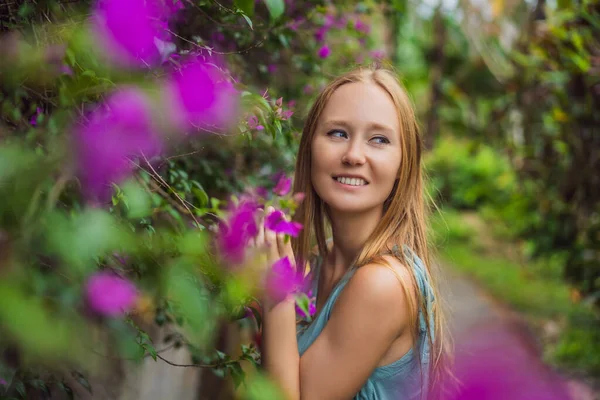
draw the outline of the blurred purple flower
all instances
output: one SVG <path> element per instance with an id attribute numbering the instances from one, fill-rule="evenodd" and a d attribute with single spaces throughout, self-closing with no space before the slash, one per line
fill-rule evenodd
<path id="1" fill-rule="evenodd" d="M 282 174 L 273 190 L 274 193 L 280 196 L 284 196 L 290 192 L 292 180 L 284 175 L 283 176 Z"/>
<path id="2" fill-rule="evenodd" d="M 231 207 L 228 219 L 220 224 L 218 234 L 216 235 L 217 245 L 222 256 L 229 261 L 238 264 L 243 261 L 245 253 L 245 249 L 250 238 L 256 236 L 258 232 L 258 227 L 256 223 L 255 216 L 258 206 L 255 202 L 249 200 L 241 202 L 237 207 Z"/>
<path id="3" fill-rule="evenodd" d="M 377 59 L 382 59 L 386 57 L 386 51 L 381 49 L 377 49 L 379 50 L 373 50 L 371 53 L 371 57 Z"/>
<path id="4" fill-rule="evenodd" d="M 239 94 L 232 84 L 218 67 L 203 61 L 198 57 L 194 57 L 183 64 L 181 68 L 173 73 L 170 80 L 167 84 L 167 94 L 171 100 L 171 115 L 176 126 L 180 129 L 186 130 L 192 127 L 200 128 L 205 127 L 220 129 L 226 129 L 236 123 L 239 106 Z"/>
<path id="5" fill-rule="evenodd" d="M 92 310 L 101 315 L 111 317 L 118 317 L 131 310 L 137 298 L 137 290 L 134 284 L 124 279 L 113 273 L 103 271 L 93 274 L 87 281 L 85 287 L 85 292 L 87 303 Z"/>
<path id="6" fill-rule="evenodd" d="M 323 59 L 328 58 L 331 52 L 330 48 L 326 45 L 324 45 L 319 49 L 318 54 L 318 56 Z"/>
<path id="7" fill-rule="evenodd" d="M 267 189 L 264 187 L 258 187 L 255 189 L 256 195 L 264 199 L 266 199 L 269 197 L 269 193 Z"/>
<path id="8" fill-rule="evenodd" d="M 290 30 L 294 31 L 294 32 L 298 30 L 300 26 L 304 21 L 304 18 L 298 17 L 296 17 L 296 18 L 289 22 L 288 25 L 287 25 Z"/>
<path id="9" fill-rule="evenodd" d="M 267 69 L 268 73 L 272 74 L 276 72 L 277 70 L 277 65 L 273 64 L 269 64 L 267 67 Z"/>
<path id="10" fill-rule="evenodd" d="M 327 32 L 328 32 L 328 28 L 323 26 L 324 27 L 320 27 L 315 33 L 314 36 L 316 41 L 318 42 L 322 42 L 325 40 Z"/>
<path id="11" fill-rule="evenodd" d="M 30 119 L 30 124 L 33 126 L 37 126 L 37 121 L 39 116 L 42 112 L 42 109 L 38 107 L 37 106 L 36 111 L 32 117 Z"/>
<path id="12" fill-rule="evenodd" d="M 281 119 L 283 120 L 287 120 L 295 113 L 291 110 L 286 110 L 281 113 Z"/>
<path id="13" fill-rule="evenodd" d="M 309 84 L 308 84 L 303 87 L 303 93 L 306 94 L 311 94 L 313 91 L 313 87 Z"/>
<path id="14" fill-rule="evenodd" d="M 302 229 L 302 224 L 292 221 L 287 221 L 283 212 L 279 210 L 275 210 L 266 217 L 265 222 L 265 227 L 277 233 L 283 233 L 291 236 L 296 237 Z"/>
<path id="15" fill-rule="evenodd" d="M 371 29 L 370 25 L 363 22 L 363 21 L 359 19 L 355 21 L 355 25 L 354 26 L 355 30 L 359 32 L 364 34 L 368 34 L 369 33 Z"/>
<path id="16" fill-rule="evenodd" d="M 70 67 L 70 66 L 62 64 L 60 68 L 60 73 L 63 75 L 73 75 L 73 71 Z"/>
<path id="17" fill-rule="evenodd" d="M 287 256 L 280 259 L 273 264 L 271 269 L 267 275 L 265 288 L 268 295 L 273 299 L 277 301 L 280 301 L 284 299 L 290 294 L 295 292 L 302 286 L 302 279 L 299 279 L 294 267 Z"/>
<path id="18" fill-rule="evenodd" d="M 85 195 L 89 198 L 105 201 L 110 195 L 112 182 L 118 183 L 128 177 L 133 169 L 130 157 L 136 157 L 143 154 L 149 159 L 159 154 L 161 146 L 158 135 L 153 125 L 151 117 L 152 113 L 149 101 L 143 92 L 134 88 L 124 88 L 112 94 L 104 104 L 91 113 L 88 121 L 77 128 L 74 133 L 75 150 L 77 159 L 78 171 Z"/>
<path id="19" fill-rule="evenodd" d="M 260 125 L 258 119 L 255 115 L 251 115 L 247 120 L 248 127 L 252 130 L 264 130 L 264 126 Z"/>
<path id="20" fill-rule="evenodd" d="M 334 26 L 336 28 L 341 29 L 346 27 L 348 23 L 348 18 L 344 16 L 344 17 L 339 18 L 336 22 Z"/>
<path id="21" fill-rule="evenodd" d="M 171 14 L 174 14 L 181 10 L 181 9 L 185 8 L 185 5 L 183 4 L 183 0 L 165 0 L 165 5 Z"/>
<path id="22" fill-rule="evenodd" d="M 156 37 L 167 41 L 170 35 L 165 31 L 168 27 L 168 20 L 173 12 L 173 6 L 167 6 L 160 0 L 98 0 L 94 8 L 93 25 L 94 32 L 100 40 L 100 46 L 105 54 L 111 61 L 124 66 L 139 66 L 152 65 L 158 63 L 160 59 L 160 54 L 155 42 Z"/>
<path id="23" fill-rule="evenodd" d="M 331 14 L 326 14 L 324 20 L 324 27 L 326 27 L 328 28 L 334 25 L 335 23 L 335 16 Z"/>
<path id="24" fill-rule="evenodd" d="M 300 315 L 302 318 L 313 317 L 316 313 L 316 305 L 313 299 L 309 302 L 308 316 L 297 304 L 295 308 L 296 309 L 296 313 Z"/>
<path id="25" fill-rule="evenodd" d="M 7 385 L 7 383 L 4 379 L 0 378 L 0 385 Z"/>

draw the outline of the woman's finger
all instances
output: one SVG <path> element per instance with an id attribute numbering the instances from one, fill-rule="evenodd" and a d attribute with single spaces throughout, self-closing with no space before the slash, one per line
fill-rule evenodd
<path id="1" fill-rule="evenodd" d="M 278 249 L 277 244 L 277 240 L 276 233 L 270 229 L 265 226 L 264 231 L 265 244 L 267 248 L 267 253 L 269 257 L 271 263 L 276 261 L 280 258 Z M 274 211 L 274 207 L 268 207 L 266 214 L 267 215 Z"/>
<path id="2" fill-rule="evenodd" d="M 258 232 L 256 237 L 255 242 L 256 247 L 260 248 L 264 246 L 265 242 L 264 230 L 263 225 L 264 227 L 264 211 L 260 209 L 258 213 L 259 215 L 257 223 Z"/>
<path id="3" fill-rule="evenodd" d="M 277 236 L 277 243 L 278 251 L 280 258 L 285 256 L 285 234 L 281 233 L 279 233 L 275 236 Z"/>

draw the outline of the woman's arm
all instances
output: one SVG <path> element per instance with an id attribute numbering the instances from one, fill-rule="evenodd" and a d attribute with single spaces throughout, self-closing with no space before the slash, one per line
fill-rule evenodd
<path id="1" fill-rule="evenodd" d="M 408 326 L 408 311 L 404 292 L 395 276 L 389 269 L 377 264 L 370 264 L 360 268 L 350 280 L 338 299 L 327 324 L 319 336 L 303 355 L 299 357 L 295 328 L 295 313 L 293 301 L 284 302 L 264 310 L 263 343 L 265 355 L 265 368 L 287 393 L 290 399 L 349 399 L 357 393 L 377 366 L 391 344 Z M 397 270 L 402 271 L 406 282 L 410 282 L 407 271 L 395 259 L 392 263 Z"/>

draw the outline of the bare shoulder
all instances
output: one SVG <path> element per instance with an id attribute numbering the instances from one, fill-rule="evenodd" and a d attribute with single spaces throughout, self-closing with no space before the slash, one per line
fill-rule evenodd
<path id="1" fill-rule="evenodd" d="M 355 280 L 355 285 L 367 290 L 380 291 L 384 293 L 397 291 L 400 285 L 411 286 L 410 283 L 412 278 L 407 266 L 395 257 L 391 256 L 383 256 L 385 263 L 380 261 L 367 264 L 358 269 L 352 279 Z"/>
<path id="2" fill-rule="evenodd" d="M 379 310 L 388 310 L 393 309 L 397 310 L 399 305 L 401 308 L 407 301 L 405 288 L 411 288 L 411 276 L 406 266 L 396 258 L 391 256 L 383 256 L 388 265 L 386 265 L 382 262 L 375 262 L 367 264 L 357 269 L 340 296 L 340 303 L 346 305 L 355 310 L 359 307 L 367 311 L 372 312 Z M 412 295 L 412 291 L 408 290 L 409 295 Z M 390 308 L 390 303 L 396 306 Z"/>

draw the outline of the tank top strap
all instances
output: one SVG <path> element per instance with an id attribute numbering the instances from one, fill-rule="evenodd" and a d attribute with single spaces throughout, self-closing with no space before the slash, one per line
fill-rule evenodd
<path id="1" fill-rule="evenodd" d="M 384 252 L 383 254 L 392 254 L 400 261 L 407 264 L 413 269 L 416 282 L 423 298 L 423 308 L 425 312 L 419 312 L 419 328 L 422 333 L 427 333 L 427 327 L 426 318 L 429 318 L 429 334 L 433 342 L 434 338 L 434 325 L 433 306 L 435 299 L 433 289 L 429 281 L 425 264 L 412 249 L 405 245 L 402 246 L 403 252 L 397 244 L 392 247 L 391 251 Z M 404 284 L 399 273 L 392 268 L 388 266 L 395 274 L 401 284 Z"/>

